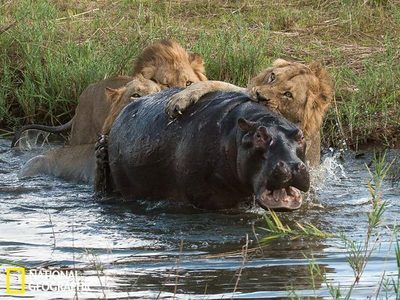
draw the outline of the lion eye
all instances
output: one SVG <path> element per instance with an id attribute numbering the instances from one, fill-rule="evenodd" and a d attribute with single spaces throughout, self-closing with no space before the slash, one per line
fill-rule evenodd
<path id="1" fill-rule="evenodd" d="M 273 72 L 268 76 L 267 80 L 267 84 L 274 82 L 276 78 L 276 76 Z"/>
<path id="2" fill-rule="evenodd" d="M 292 93 L 288 91 L 283 94 L 283 95 L 288 98 L 292 98 Z"/>
<path id="3" fill-rule="evenodd" d="M 129 98 L 134 99 L 139 98 L 142 96 L 137 93 L 136 93 L 134 94 Z"/>
<path id="4" fill-rule="evenodd" d="M 187 87 L 191 85 L 192 85 L 193 82 L 191 81 L 187 81 L 186 84 Z"/>

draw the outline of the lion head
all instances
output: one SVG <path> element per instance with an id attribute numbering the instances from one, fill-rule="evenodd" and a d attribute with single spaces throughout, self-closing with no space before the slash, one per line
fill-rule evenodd
<path id="1" fill-rule="evenodd" d="M 153 81 L 145 78 L 140 74 L 135 76 L 132 80 L 122 87 L 117 89 L 106 88 L 106 93 L 108 100 L 111 104 L 120 103 L 128 103 L 132 101 L 136 98 L 138 98 L 161 91 L 161 89 L 159 85 Z"/>
<path id="2" fill-rule="evenodd" d="M 191 53 L 190 54 L 175 41 L 171 40 L 162 40 L 151 45 L 145 48 L 141 54 L 136 59 L 134 67 L 134 76 L 141 74 L 144 78 L 149 79 L 159 84 L 161 88 L 166 88 L 174 86 L 182 87 L 186 87 L 196 82 L 206 80 L 204 64 L 203 60 L 199 54 Z"/>
<path id="3" fill-rule="evenodd" d="M 108 134 L 114 121 L 117 117 L 121 110 L 129 103 L 133 101 L 138 98 L 161 91 L 160 86 L 155 82 L 145 78 L 140 74 L 134 77 L 132 81 L 128 82 L 126 85 L 116 89 L 106 87 L 106 96 L 107 100 L 111 105 L 110 111 L 104 122 L 102 133 Z"/>
<path id="4" fill-rule="evenodd" d="M 248 89 L 252 98 L 264 103 L 270 108 L 279 112 L 289 120 L 300 125 L 306 137 L 315 135 L 319 131 L 322 124 L 323 118 L 333 98 L 333 84 L 326 70 L 318 63 L 312 63 L 308 65 L 294 62 L 289 62 L 283 59 L 279 59 L 274 62 L 272 67 L 265 70 L 251 80 Z"/>

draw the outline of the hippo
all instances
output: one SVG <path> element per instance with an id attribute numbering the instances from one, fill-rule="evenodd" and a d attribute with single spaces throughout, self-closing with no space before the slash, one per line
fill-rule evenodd
<path id="1" fill-rule="evenodd" d="M 145 199 L 169 199 L 177 201 L 185 201 L 200 209 L 223 209 L 232 208 L 242 202 L 254 199 L 263 209 L 290 210 L 298 209 L 302 202 L 302 192 L 308 191 L 310 184 L 309 168 L 304 164 L 306 145 L 302 131 L 297 126 L 278 114 L 251 100 L 245 94 L 229 92 L 213 92 L 205 95 L 202 100 L 188 108 L 183 115 L 171 122 L 164 110 L 171 96 L 183 89 L 173 88 L 152 95 L 143 97 L 125 107 L 112 126 L 108 139 L 108 150 L 109 168 L 114 187 L 126 200 Z"/>

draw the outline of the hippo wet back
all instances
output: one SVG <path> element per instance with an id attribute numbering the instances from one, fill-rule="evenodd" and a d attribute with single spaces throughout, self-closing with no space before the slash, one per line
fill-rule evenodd
<path id="1" fill-rule="evenodd" d="M 127 199 L 164 199 L 185 200 L 200 208 L 211 209 L 231 208 L 255 194 L 258 205 L 264 208 L 288 210 L 300 208 L 302 199 L 300 191 L 308 191 L 310 182 L 308 170 L 304 163 L 305 143 L 302 133 L 296 126 L 277 114 L 237 93 L 211 93 L 206 95 L 203 100 L 190 107 L 181 117 L 171 123 L 165 112 L 165 106 L 172 95 L 181 89 L 170 89 L 160 93 L 142 98 L 126 107 L 115 122 L 109 135 L 108 146 L 111 173 L 116 189 Z"/>

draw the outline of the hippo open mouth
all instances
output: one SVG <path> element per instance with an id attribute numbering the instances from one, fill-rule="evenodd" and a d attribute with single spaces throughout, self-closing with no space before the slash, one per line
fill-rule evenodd
<path id="1" fill-rule="evenodd" d="M 292 186 L 284 188 L 275 190 L 265 190 L 258 198 L 257 196 L 257 201 L 260 206 L 265 209 L 271 209 L 277 211 L 286 211 L 295 210 L 301 207 L 302 201 L 302 196 L 300 190 Z"/>

